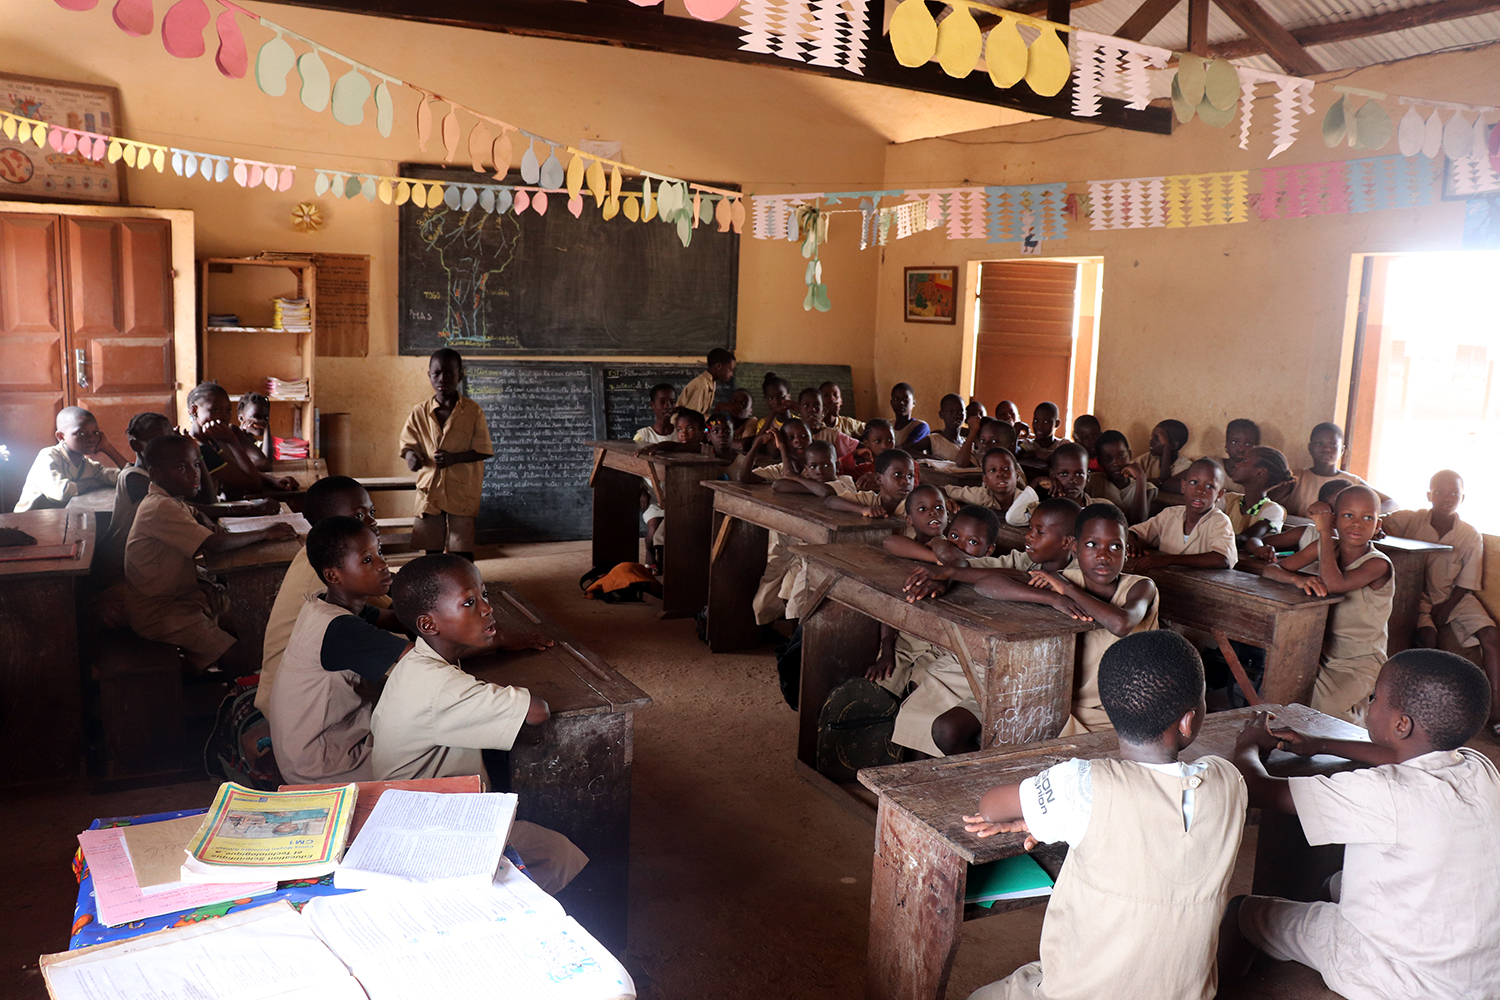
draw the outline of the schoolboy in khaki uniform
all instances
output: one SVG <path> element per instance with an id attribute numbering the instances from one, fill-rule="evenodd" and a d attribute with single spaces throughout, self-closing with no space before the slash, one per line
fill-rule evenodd
<path id="1" fill-rule="evenodd" d="M 410 470 L 418 472 L 412 541 L 413 547 L 430 552 L 447 551 L 472 560 L 475 541 L 475 520 L 479 512 L 485 462 L 493 456 L 493 447 L 483 408 L 459 392 L 464 376 L 463 360 L 457 352 L 444 347 L 432 353 L 427 372 L 435 396 L 414 407 L 401 434 L 400 448 Z"/>
<path id="2" fill-rule="evenodd" d="M 1001 448 L 992 448 L 982 455 L 982 485 L 973 487 L 959 486 L 949 486 L 945 488 L 946 496 L 960 506 L 977 505 L 996 511 L 1002 517 L 1014 503 L 1018 495 L 1017 481 L 1020 474 L 1020 467 L 1013 453 Z"/>
<path id="3" fill-rule="evenodd" d="M 28 474 L 15 508 L 16 512 L 62 508 L 76 495 L 107 488 L 115 484 L 120 470 L 128 464 L 103 435 L 93 415 L 81 407 L 65 407 L 57 414 L 55 432 L 58 444 L 39 452 Z M 116 468 L 110 470 L 88 456 L 102 453 L 115 462 Z"/>
<path id="4" fill-rule="evenodd" d="M 677 400 L 679 406 L 698 411 L 707 418 L 714 410 L 715 396 L 719 385 L 727 385 L 732 382 L 737 365 L 734 353 L 722 348 L 714 348 L 707 354 L 706 369 L 684 387 Z"/>
<path id="5" fill-rule="evenodd" d="M 1130 554 L 1134 560 L 1132 569 L 1138 572 L 1169 566 L 1206 569 L 1232 569 L 1238 561 L 1238 548 L 1231 520 L 1216 504 L 1223 492 L 1224 472 L 1213 459 L 1199 459 L 1185 471 L 1180 482 L 1184 504 L 1169 506 L 1156 515 L 1130 528 Z"/>

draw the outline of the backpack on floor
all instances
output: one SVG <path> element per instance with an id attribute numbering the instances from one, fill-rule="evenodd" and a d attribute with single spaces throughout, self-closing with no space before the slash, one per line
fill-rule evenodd
<path id="1" fill-rule="evenodd" d="M 852 782 L 861 768 L 900 763 L 902 756 L 901 748 L 890 741 L 901 700 L 883 688 L 863 677 L 855 677 L 843 682 L 832 691 L 819 713 L 816 738 L 816 768 L 819 773 L 837 782 Z"/>
<path id="2" fill-rule="evenodd" d="M 214 728 L 204 748 L 204 765 L 209 776 L 224 779 L 263 791 L 275 791 L 283 782 L 272 748 L 269 722 L 254 703 L 260 677 L 256 674 L 238 680 L 239 688 L 227 696 L 218 709 Z"/>
<path id="3" fill-rule="evenodd" d="M 580 578 L 579 585 L 586 598 L 600 600 L 606 603 L 640 602 L 646 592 L 661 597 L 661 585 L 644 565 L 636 563 L 621 563 L 606 570 L 595 567 Z"/>

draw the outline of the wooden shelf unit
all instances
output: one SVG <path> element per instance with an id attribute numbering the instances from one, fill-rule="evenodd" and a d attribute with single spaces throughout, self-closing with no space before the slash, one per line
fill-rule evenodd
<path id="1" fill-rule="evenodd" d="M 270 435 L 303 438 L 316 448 L 316 381 L 313 374 L 316 355 L 316 265 L 312 260 L 295 258 L 208 258 L 199 260 L 199 379 L 220 382 L 235 402 L 248 391 L 266 395 L 265 378 L 308 379 L 309 391 L 306 397 L 271 399 Z M 288 330 L 268 325 L 250 325 L 263 318 L 268 324 L 274 316 L 274 298 L 307 298 L 311 328 L 306 331 Z M 208 323 L 209 314 L 232 312 L 248 325 L 214 326 Z M 284 287 L 277 283 L 290 278 Z"/>

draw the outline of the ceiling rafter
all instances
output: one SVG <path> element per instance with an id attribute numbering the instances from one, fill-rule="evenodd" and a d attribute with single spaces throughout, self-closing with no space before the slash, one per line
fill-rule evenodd
<path id="1" fill-rule="evenodd" d="M 1333 22 L 1294 29 L 1290 32 L 1293 38 L 1304 47 L 1340 42 L 1500 11 L 1500 0 L 1436 0 L 1424 5 L 1392 11 L 1357 19 Z M 1251 37 L 1209 46 L 1212 54 L 1225 58 L 1241 58 L 1265 53 L 1268 49 L 1256 39 Z"/>
<path id="2" fill-rule="evenodd" d="M 1324 72 L 1324 68 L 1285 27 L 1273 18 L 1257 0 L 1215 0 L 1218 6 L 1250 36 L 1264 46 L 1265 51 L 1289 73 L 1306 77 Z"/>

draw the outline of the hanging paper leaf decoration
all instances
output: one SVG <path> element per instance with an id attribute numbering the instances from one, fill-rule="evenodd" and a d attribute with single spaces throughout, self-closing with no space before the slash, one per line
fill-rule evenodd
<path id="1" fill-rule="evenodd" d="M 639 221 L 641 208 L 637 197 L 633 195 L 629 195 L 625 197 L 622 210 L 627 220 L 633 223 Z"/>
<path id="2" fill-rule="evenodd" d="M 112 15 L 115 22 L 120 29 L 130 35 L 143 36 L 152 32 L 154 18 L 152 0 L 117 0 Z"/>
<path id="3" fill-rule="evenodd" d="M 268 166 L 264 168 L 262 179 L 262 183 L 270 190 L 274 191 L 278 189 L 279 173 L 275 166 Z"/>
<path id="4" fill-rule="evenodd" d="M 1222 128 L 1228 125 L 1233 119 L 1235 110 L 1233 106 L 1227 109 L 1217 108 L 1206 95 L 1196 108 L 1199 119 L 1211 127 Z"/>
<path id="5" fill-rule="evenodd" d="M 1378 101 L 1369 98 L 1353 116 L 1356 133 L 1356 147 L 1366 150 L 1377 150 L 1382 148 L 1390 141 L 1394 128 L 1390 115 Z"/>
<path id="6" fill-rule="evenodd" d="M 614 198 L 609 198 L 604 203 L 601 216 L 604 221 L 608 221 L 614 218 L 619 212 L 619 200 Z"/>
<path id="7" fill-rule="evenodd" d="M 610 176 L 610 197 L 618 199 L 621 194 L 623 179 L 618 165 L 613 165 Z"/>
<path id="8" fill-rule="evenodd" d="M 1435 108 L 1424 123 L 1424 139 L 1421 153 L 1429 159 L 1436 159 L 1442 151 L 1443 131 L 1443 122 Z"/>
<path id="9" fill-rule="evenodd" d="M 277 189 L 280 192 L 289 191 L 293 183 L 294 179 L 295 168 L 289 166 L 285 166 L 281 169 Z"/>
<path id="10" fill-rule="evenodd" d="M 306 108 L 315 112 L 321 112 L 327 108 L 331 94 L 331 78 L 328 70 L 316 50 L 301 55 L 297 61 L 297 69 L 302 82 L 299 98 Z"/>
<path id="11" fill-rule="evenodd" d="M 441 122 L 441 131 L 442 139 L 446 153 L 445 162 L 451 163 L 456 157 L 461 130 L 455 107 L 450 104 L 450 110 Z"/>
<path id="12" fill-rule="evenodd" d="M 489 187 L 485 187 L 480 193 L 479 198 L 479 203 L 486 213 L 493 213 L 495 205 L 495 193 L 493 188 Z"/>
<path id="13" fill-rule="evenodd" d="M 137 151 L 137 147 L 131 143 L 124 143 L 123 149 L 122 159 L 128 167 L 133 167 L 135 163 Z"/>
<path id="14" fill-rule="evenodd" d="M 376 195 L 376 185 L 374 177 L 367 177 L 362 180 L 359 193 L 363 195 L 367 201 L 373 202 Z"/>
<path id="15" fill-rule="evenodd" d="M 509 137 L 509 131 L 505 130 L 493 143 L 492 159 L 495 169 L 493 176 L 498 180 L 504 180 L 510 168 L 513 152 L 512 143 Z"/>
<path id="16" fill-rule="evenodd" d="M 198 166 L 198 161 L 196 157 L 192 155 L 186 155 L 183 160 L 183 176 L 190 179 L 197 174 Z"/>
<path id="17" fill-rule="evenodd" d="M 1171 98 L 1176 119 L 1181 123 L 1185 124 L 1191 121 L 1196 111 L 1196 104 L 1190 103 L 1182 93 L 1179 73 L 1173 80 L 1171 86 Z"/>
<path id="18" fill-rule="evenodd" d="M 1342 142 L 1348 130 L 1345 115 L 1346 96 L 1340 96 L 1330 107 L 1326 113 L 1322 123 L 1322 136 L 1326 146 L 1333 148 Z"/>
<path id="19" fill-rule="evenodd" d="M 421 184 L 412 184 L 411 189 L 410 201 L 415 206 L 419 208 L 425 208 L 427 205 L 427 194 L 426 187 Z"/>
<path id="20" fill-rule="evenodd" d="M 690 220 L 686 214 L 680 214 L 677 219 L 677 234 L 684 248 L 686 248 L 690 245 L 692 236 L 692 226 Z"/>
<path id="21" fill-rule="evenodd" d="M 1206 60 L 1198 56 L 1190 54 L 1182 54 L 1179 58 L 1179 64 L 1176 77 L 1182 99 L 1195 108 L 1203 99 L 1207 81 Z"/>
<path id="22" fill-rule="evenodd" d="M 537 184 L 540 177 L 540 164 L 535 151 L 533 140 L 522 158 L 520 170 L 523 181 L 528 184 Z M 523 207 L 517 211 L 523 211 Z"/>
<path id="23" fill-rule="evenodd" d="M 991 30 L 986 40 L 985 55 L 988 73 L 994 85 L 1002 89 L 1012 87 L 1021 81 L 1026 73 L 1028 58 L 1027 48 L 1021 36 L 1015 19 L 1002 16 L 1001 22 Z"/>
<path id="24" fill-rule="evenodd" d="M 230 169 L 229 159 L 221 157 L 215 160 L 214 181 L 221 183 L 228 178 Z"/>
<path id="25" fill-rule="evenodd" d="M 1412 158 L 1422 152 L 1425 136 L 1425 122 L 1414 106 L 1410 107 L 1399 123 L 1397 131 L 1398 148 L 1401 154 Z"/>
<path id="26" fill-rule="evenodd" d="M 182 153 L 178 150 L 174 150 L 172 161 L 171 160 L 174 173 L 179 176 L 183 176 L 184 167 Z"/>
<path id="27" fill-rule="evenodd" d="M 314 188 L 316 196 L 322 196 L 328 192 L 330 185 L 330 180 L 327 174 L 320 172 L 316 176 Z"/>
<path id="28" fill-rule="evenodd" d="M 248 176 L 246 186 L 254 188 L 259 185 L 264 179 L 264 170 L 262 166 L 257 164 L 251 164 L 248 172 Z"/>
<path id="29" fill-rule="evenodd" d="M 468 149 L 472 170 L 477 173 L 486 173 L 484 162 L 490 151 L 493 139 L 492 135 L 483 122 L 478 122 L 471 131 L 468 140 Z"/>
<path id="30" fill-rule="evenodd" d="M 692 16 L 701 20 L 712 21 L 717 21 L 726 16 L 738 6 L 739 0 L 687 0 L 686 5 L 687 10 Z"/>
<path id="31" fill-rule="evenodd" d="M 544 215 L 547 209 L 549 201 L 547 193 L 543 191 L 538 191 L 533 196 L 531 200 L 531 206 L 533 211 L 538 215 Z"/>
<path id="32" fill-rule="evenodd" d="M 376 127 L 382 137 L 389 138 L 393 130 L 394 114 L 393 100 L 387 83 L 383 81 L 374 89 L 374 95 L 376 111 Z"/>
<path id="33" fill-rule="evenodd" d="M 164 16 L 161 29 L 161 35 L 164 47 L 169 54 L 179 58 L 196 58 L 202 56 L 206 50 L 203 33 L 211 18 L 210 12 L 204 0 L 178 0 Z"/>
<path id="34" fill-rule="evenodd" d="M 1204 98 L 1218 111 L 1233 111 L 1239 101 L 1241 85 L 1237 68 L 1226 59 L 1216 58 L 1208 63 L 1205 69 L 1204 90 Z"/>
<path id="35" fill-rule="evenodd" d="M 237 162 L 233 170 L 233 176 L 236 183 L 243 187 L 246 185 L 248 177 L 248 166 L 243 162 Z"/>
<path id="36" fill-rule="evenodd" d="M 418 108 L 416 122 L 419 147 L 421 151 L 426 152 L 432 126 L 431 95 L 424 92 Z"/>
<path id="37" fill-rule="evenodd" d="M 1049 97 L 1058 94 L 1066 84 L 1071 71 L 1071 64 L 1066 45 L 1062 42 L 1054 28 L 1047 26 L 1042 28 L 1038 38 L 1028 47 L 1028 67 L 1025 79 L 1029 87 L 1040 96 Z"/>
<path id="38" fill-rule="evenodd" d="M 98 0 L 56 0 L 57 4 L 63 8 L 72 11 L 84 11 L 93 9 L 97 4 Z"/>
<path id="39" fill-rule="evenodd" d="M 962 78 L 973 70 L 982 51 L 983 39 L 979 28 L 966 6 L 960 4 L 953 7 L 949 13 L 938 26 L 935 55 L 944 72 L 951 77 Z"/>
<path id="40" fill-rule="evenodd" d="M 526 211 L 530 203 L 530 193 L 523 189 L 516 192 L 514 198 L 514 203 L 515 209 L 518 214 Z"/>
<path id="41" fill-rule="evenodd" d="M 714 218 L 718 225 L 718 231 L 722 233 L 729 231 L 731 223 L 731 210 L 728 198 L 721 198 L 715 207 Z"/>
<path id="42" fill-rule="evenodd" d="M 605 193 L 605 176 L 602 164 L 597 159 L 590 164 L 585 174 L 585 178 L 591 193 L 595 199 L 597 207 L 602 207 Z M 559 185 L 547 185 L 550 187 Z"/>
<path id="43" fill-rule="evenodd" d="M 1477 159 L 1485 159 L 1488 155 L 1488 130 L 1483 121 L 1483 116 L 1481 115 L 1476 118 L 1473 128 L 1472 139 L 1472 156 Z"/>
<path id="44" fill-rule="evenodd" d="M 1471 125 L 1461 114 L 1455 111 L 1448 121 L 1443 131 L 1442 144 L 1443 153 L 1451 159 L 1460 159 L 1466 157 L 1473 151 Z"/>
<path id="45" fill-rule="evenodd" d="M 503 213 L 509 210 L 512 206 L 514 202 L 512 193 L 509 188 L 502 188 L 496 196 L 496 211 Z"/>
<path id="46" fill-rule="evenodd" d="M 215 23 L 219 44 L 215 57 L 215 63 L 220 72 L 227 77 L 239 79 L 246 75 L 248 68 L 248 56 L 246 42 L 232 10 L 226 9 L 218 17 Z"/>
<path id="47" fill-rule="evenodd" d="M 702 197 L 701 192 L 695 192 L 693 198 L 691 215 L 694 227 L 696 227 L 704 217 L 702 213 Z"/>
<path id="48" fill-rule="evenodd" d="M 296 62 L 295 52 L 283 38 L 279 35 L 264 44 L 257 54 L 255 73 L 257 84 L 263 92 L 270 96 L 282 96 L 286 93 L 287 79 Z"/>
<path id="49" fill-rule="evenodd" d="M 582 156 L 574 152 L 569 162 L 566 173 L 566 186 L 570 199 L 570 211 L 571 209 L 571 200 L 579 198 L 584 180 L 585 168 Z"/>
<path id="50" fill-rule="evenodd" d="M 344 196 L 347 198 L 352 198 L 361 193 L 363 185 L 360 178 L 352 176 L 347 178 L 344 184 Z"/>
<path id="51" fill-rule="evenodd" d="M 645 178 L 643 184 L 643 195 L 644 203 L 641 217 L 642 221 L 650 221 L 657 215 L 658 207 L 654 198 L 650 178 Z"/>
<path id="52" fill-rule="evenodd" d="M 392 184 L 388 178 L 382 178 L 377 190 L 377 195 L 384 204 L 391 204 L 394 194 Z"/>
<path id="53" fill-rule="evenodd" d="M 332 93 L 332 114 L 336 121 L 347 126 L 357 126 L 363 122 L 363 106 L 372 93 L 370 82 L 357 70 L 351 69 L 335 83 Z"/>
<path id="54" fill-rule="evenodd" d="M 407 181 L 401 181 L 395 187 L 393 199 L 395 205 L 400 206 L 405 204 L 411 199 L 411 187 Z"/>
<path id="55" fill-rule="evenodd" d="M 741 234 L 746 217 L 746 213 L 743 197 L 735 199 L 731 210 L 731 223 L 734 234 Z"/>
<path id="56" fill-rule="evenodd" d="M 925 64 L 932 59 L 936 51 L 938 39 L 938 27 L 924 0 L 903 0 L 892 14 L 889 31 L 892 48 L 899 63 L 907 67 L 917 67 Z"/>
<path id="57" fill-rule="evenodd" d="M 478 201 L 478 193 L 474 187 L 465 185 L 460 202 L 461 209 L 467 212 L 473 209 Z"/>
<path id="58" fill-rule="evenodd" d="M 566 204 L 568 211 L 576 218 L 581 217 L 581 213 L 583 206 L 583 201 L 581 195 L 575 193 L 570 196 Z"/>
<path id="59" fill-rule="evenodd" d="M 0 128 L 8 138 L 14 139 L 16 134 L 16 119 L 9 117 L 5 117 L 3 123 Z"/>
<path id="60" fill-rule="evenodd" d="M 565 182 L 565 171 L 556 154 L 556 150 L 552 149 L 548 157 L 541 166 L 539 173 L 539 179 L 541 186 L 550 189 L 557 189 L 562 188 Z"/>

